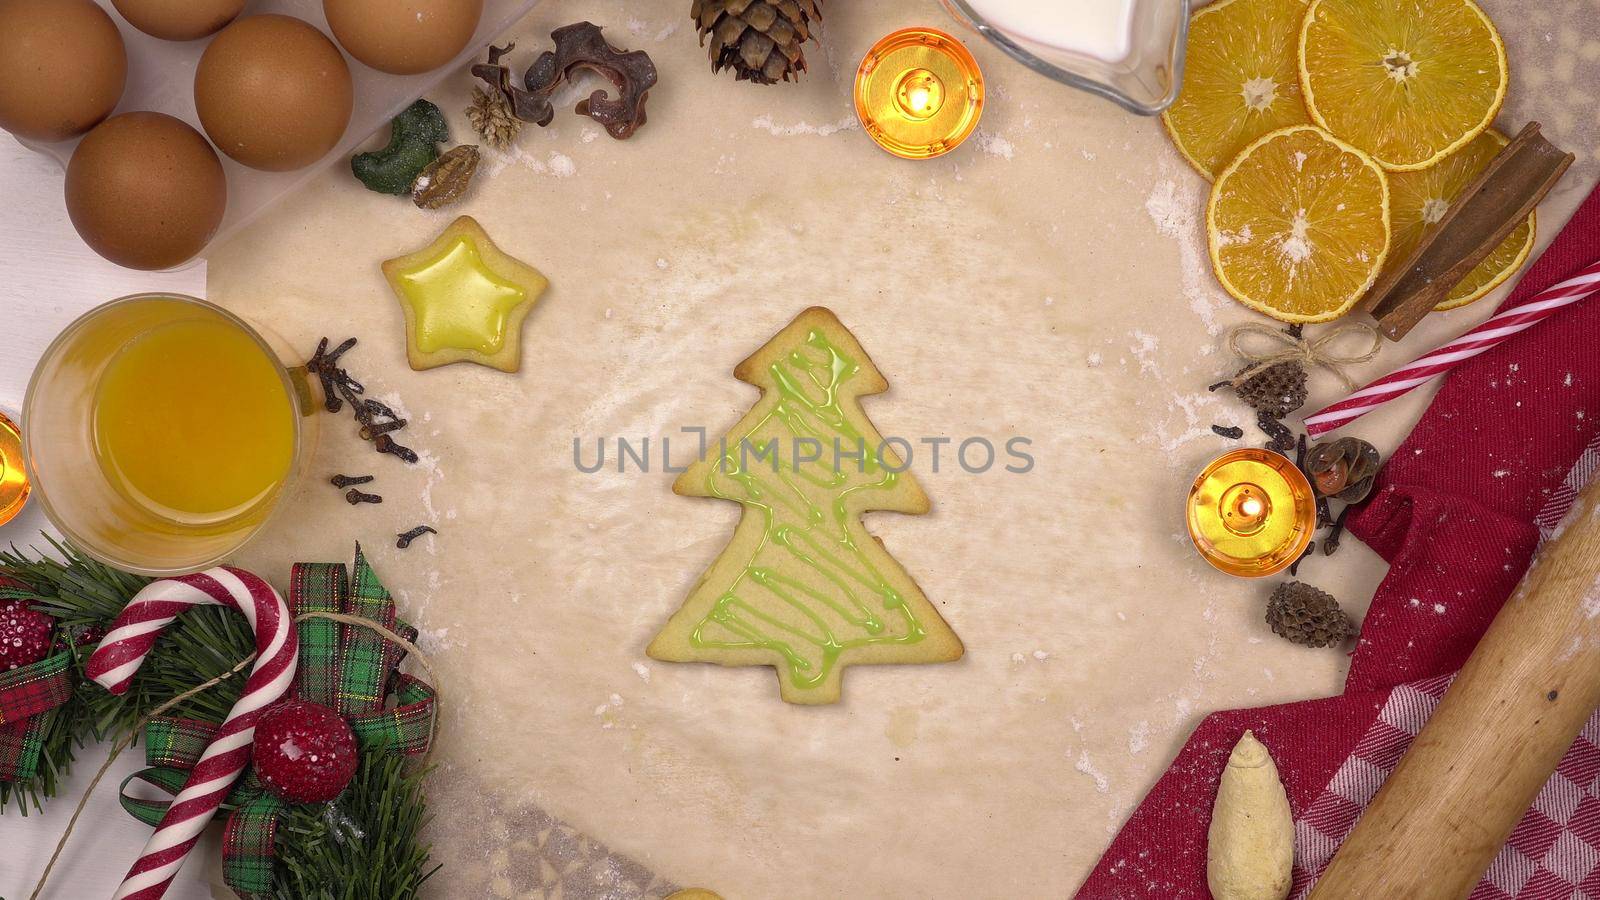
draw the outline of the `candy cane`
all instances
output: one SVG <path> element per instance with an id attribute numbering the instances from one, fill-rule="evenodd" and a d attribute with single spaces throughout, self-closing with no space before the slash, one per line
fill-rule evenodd
<path id="1" fill-rule="evenodd" d="M 1465 360 L 1487 351 L 1513 335 L 1586 298 L 1600 290 L 1600 261 L 1596 261 L 1574 276 L 1549 287 L 1522 303 L 1501 312 L 1452 341 L 1305 419 L 1304 424 L 1310 436 L 1315 437 L 1337 428 L 1443 374 Z"/>
<path id="2" fill-rule="evenodd" d="M 257 656 L 242 693 L 188 777 L 138 859 L 131 868 L 112 900 L 156 900 L 161 897 L 250 758 L 256 721 L 267 707 L 286 695 L 297 670 L 297 638 L 285 602 L 269 584 L 253 574 L 230 567 L 218 567 L 202 573 L 152 582 L 130 601 L 86 664 L 86 675 L 115 694 L 124 693 L 163 629 L 188 607 L 211 604 L 234 608 L 243 614 L 254 630 Z"/>

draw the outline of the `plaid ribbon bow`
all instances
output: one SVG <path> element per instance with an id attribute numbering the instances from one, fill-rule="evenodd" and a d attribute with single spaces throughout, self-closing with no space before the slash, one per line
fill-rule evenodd
<path id="1" fill-rule="evenodd" d="M 73 652 L 62 651 L 30 664 L 0 673 L 0 781 L 26 781 L 38 775 L 38 764 L 49 716 L 42 715 L 68 702 L 73 692 Z M 0 575 L 0 588 L 22 588 L 22 583 Z"/>
<path id="2" fill-rule="evenodd" d="M 415 755 L 427 752 L 435 711 L 435 691 L 423 681 L 397 671 L 405 651 L 370 628 L 311 617 L 297 624 L 301 660 L 291 695 L 333 709 L 348 722 L 361 748 Z M 228 813 L 223 844 L 224 880 L 229 887 L 246 897 L 268 894 L 273 886 L 276 826 L 290 804 L 265 791 L 251 769 L 236 785 L 221 808 Z M 310 612 L 339 613 L 368 619 L 413 642 L 417 631 L 396 618 L 394 603 L 357 547 L 352 578 L 343 564 L 301 563 L 294 565 L 288 605 L 295 616 Z M 127 795 L 128 785 L 136 779 L 172 795 L 178 792 L 219 726 L 215 723 L 172 717 L 158 717 L 149 722 L 145 730 L 147 766 L 123 781 L 121 803 L 130 814 L 153 827 L 160 823 L 171 801 L 141 799 Z"/>

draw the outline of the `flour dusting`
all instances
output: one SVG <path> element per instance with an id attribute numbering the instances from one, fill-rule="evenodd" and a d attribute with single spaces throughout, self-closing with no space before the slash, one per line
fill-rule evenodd
<path id="1" fill-rule="evenodd" d="M 815 135 L 826 136 L 845 131 L 850 131 L 859 128 L 859 120 L 853 115 L 844 117 L 835 122 L 815 125 L 803 120 L 791 125 L 778 125 L 769 114 L 763 114 L 752 120 L 752 127 L 765 130 L 776 136 Z"/>
<path id="2" fill-rule="evenodd" d="M 1156 183 L 1146 201 L 1145 210 L 1161 233 L 1177 242 L 1180 255 L 1183 292 L 1190 308 L 1201 320 L 1209 333 L 1215 334 L 1221 331 L 1216 319 L 1218 311 L 1226 307 L 1226 299 L 1211 280 L 1209 256 L 1205 246 L 1198 211 L 1204 208 L 1203 200 L 1191 191 L 1180 191 L 1176 177 L 1165 177 Z M 1171 164 L 1162 162 L 1163 175 L 1171 171 Z"/>
<path id="3" fill-rule="evenodd" d="M 978 147 L 987 154 L 1009 160 L 1015 157 L 1015 147 L 1011 142 L 999 134 L 981 129 L 974 134 L 974 139 Z"/>
<path id="4" fill-rule="evenodd" d="M 1149 747 L 1150 723 L 1146 720 L 1142 720 L 1130 728 L 1128 746 L 1130 755 L 1137 756 Z"/>
<path id="5" fill-rule="evenodd" d="M 1109 779 L 1095 767 L 1087 751 L 1082 750 L 1075 765 L 1076 770 L 1092 779 L 1098 792 L 1104 794 L 1109 792 Z"/>

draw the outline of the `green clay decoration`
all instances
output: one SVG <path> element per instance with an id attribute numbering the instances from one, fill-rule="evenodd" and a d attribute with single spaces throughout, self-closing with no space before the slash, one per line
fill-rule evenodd
<path id="1" fill-rule="evenodd" d="M 439 108 L 427 100 L 419 99 L 392 120 L 390 142 L 380 150 L 358 154 L 351 159 L 351 168 L 354 174 L 369 190 L 394 195 L 408 195 L 419 172 L 440 155 L 438 145 L 448 140 L 448 126 Z"/>

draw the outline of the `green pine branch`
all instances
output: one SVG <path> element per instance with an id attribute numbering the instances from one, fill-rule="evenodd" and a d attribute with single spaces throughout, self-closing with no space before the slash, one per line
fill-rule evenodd
<path id="1" fill-rule="evenodd" d="M 426 774 L 400 755 L 371 748 L 363 752 L 356 775 L 343 794 L 330 804 L 294 806 L 277 829 L 276 900 L 409 900 L 439 867 L 429 867 L 430 847 L 418 838 L 428 818 L 422 787 Z M 0 783 L 0 813 L 14 805 L 25 815 L 56 795 L 74 760 L 74 751 L 90 740 L 113 740 L 135 729 L 146 711 L 230 670 L 254 650 L 253 636 L 244 618 L 222 607 L 203 606 L 185 612 L 164 632 L 136 674 L 127 693 L 115 696 L 82 677 L 93 643 L 76 648 L 76 685 L 72 701 L 47 713 L 39 775 L 27 783 Z M 0 549 L 0 573 L 23 583 L 24 587 L 0 587 L 0 599 L 20 599 L 57 620 L 61 631 L 74 638 L 88 629 L 108 629 L 131 597 L 152 580 L 104 566 L 53 538 L 50 545 L 58 558 Z M 247 669 L 169 709 L 167 715 L 221 722 L 245 685 Z"/>
<path id="2" fill-rule="evenodd" d="M 132 595 L 150 581 L 146 578 L 118 571 L 86 557 L 70 547 L 47 537 L 60 561 L 38 554 L 26 555 L 13 546 L 9 551 L 0 550 L 0 573 L 21 582 L 24 587 L 0 587 L 0 599 L 20 599 L 58 620 L 60 633 L 74 639 L 90 628 L 107 628 Z M 55 796 L 74 761 L 76 751 L 90 739 L 101 740 L 127 731 L 137 719 L 137 711 L 83 678 L 83 668 L 93 648 L 84 646 L 75 648 L 74 697 L 66 704 L 46 713 L 38 775 L 27 782 L 0 782 L 0 814 L 13 805 L 24 815 L 41 808 L 44 801 Z"/>
<path id="3" fill-rule="evenodd" d="M 430 847 L 418 839 L 428 819 L 422 788 L 428 770 L 412 770 L 403 755 L 370 748 L 363 751 L 356 775 L 343 793 L 329 804 L 296 806 L 277 828 L 277 865 L 273 897 L 277 900 L 406 900 L 417 896 L 421 886 L 440 866 L 429 867 Z"/>

